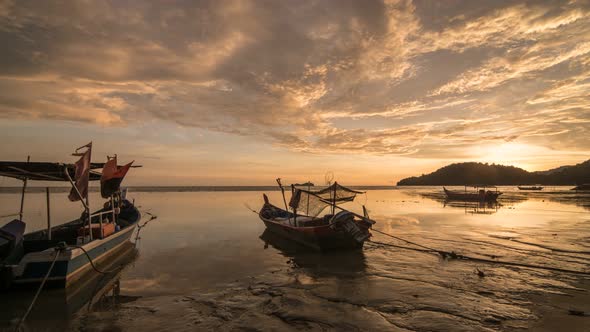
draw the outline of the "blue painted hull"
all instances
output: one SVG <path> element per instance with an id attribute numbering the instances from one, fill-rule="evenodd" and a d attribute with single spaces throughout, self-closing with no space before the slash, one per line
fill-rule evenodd
<path id="1" fill-rule="evenodd" d="M 69 248 L 61 252 L 48 278 L 48 283 L 53 286 L 60 287 L 65 287 L 79 279 L 88 272 L 93 269 L 86 254 L 80 248 Z M 27 254 L 20 263 L 21 267 L 13 270 L 13 284 L 36 284 L 40 283 L 48 271 L 55 256 L 55 252 L 52 248 L 43 252 L 33 254 L 29 258 Z M 92 241 L 82 246 L 96 265 L 118 251 L 117 249 L 127 242 L 128 242 L 137 224 L 135 223 L 126 227 L 120 231 L 106 238 Z M 40 255 L 45 256 L 40 258 Z"/>

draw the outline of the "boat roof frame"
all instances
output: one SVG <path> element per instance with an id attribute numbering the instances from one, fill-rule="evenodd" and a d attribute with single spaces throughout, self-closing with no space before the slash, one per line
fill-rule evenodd
<path id="1" fill-rule="evenodd" d="M 0 176 L 3 176 L 17 179 L 23 181 L 27 180 L 38 181 L 50 181 L 69 182 L 68 175 L 71 179 L 75 173 L 75 165 L 68 163 L 46 162 L 33 162 L 29 161 L 25 162 L 9 161 L 0 161 Z M 94 170 L 101 169 L 104 167 L 104 163 L 91 163 L 89 181 L 100 181 L 101 173 Z"/>

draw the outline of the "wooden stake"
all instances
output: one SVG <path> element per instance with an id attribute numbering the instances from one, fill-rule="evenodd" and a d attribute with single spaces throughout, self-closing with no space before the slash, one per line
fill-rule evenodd
<path id="1" fill-rule="evenodd" d="M 47 212 L 47 239 L 50 240 L 51 240 L 52 236 L 51 231 L 51 225 L 50 206 L 50 188 L 48 187 L 46 187 L 46 192 Z"/>

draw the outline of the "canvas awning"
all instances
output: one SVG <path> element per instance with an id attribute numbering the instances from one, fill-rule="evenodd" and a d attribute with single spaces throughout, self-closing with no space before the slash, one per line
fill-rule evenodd
<path id="1" fill-rule="evenodd" d="M 25 179 L 39 181 L 69 181 L 65 174 L 64 167 L 67 167 L 70 177 L 74 179 L 75 173 L 75 168 L 74 164 L 69 164 L 46 162 L 26 162 L 4 161 L 0 161 L 0 176 L 4 176 L 23 180 Z M 91 168 L 89 180 L 92 181 L 99 181 L 102 173 L 94 170 L 101 170 L 105 163 L 91 163 Z"/>

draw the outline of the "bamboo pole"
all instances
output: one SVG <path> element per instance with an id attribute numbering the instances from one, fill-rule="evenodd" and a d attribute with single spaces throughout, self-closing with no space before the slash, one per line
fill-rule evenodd
<path id="1" fill-rule="evenodd" d="M 21 200 L 20 207 L 19 218 L 22 222 L 23 217 L 24 205 L 24 201 L 27 184 L 27 179 L 26 176 L 23 180 L 23 185 L 21 195 Z M 28 156 L 27 158 L 27 162 L 28 164 L 30 160 L 30 156 Z"/>
<path id="2" fill-rule="evenodd" d="M 116 223 L 115 201 L 114 196 L 116 194 L 112 194 L 110 200 L 111 200 L 112 218 L 112 222 L 115 223 Z"/>
<path id="3" fill-rule="evenodd" d="M 88 198 L 88 194 L 87 193 L 86 202 L 82 196 L 82 195 L 76 186 L 69 173 L 66 165 L 64 165 L 64 172 L 72 187 L 75 191 L 83 205 L 85 209 L 87 216 L 88 220 L 88 224 L 90 240 L 91 242 L 92 240 L 91 219 L 89 204 Z"/>
<path id="4" fill-rule="evenodd" d="M 334 183 L 333 195 L 333 199 L 332 214 L 333 216 L 335 213 L 336 200 L 337 190 L 337 182 Z"/>
<path id="5" fill-rule="evenodd" d="M 90 191 L 88 187 L 87 192 L 88 190 L 86 197 L 86 206 L 88 219 L 88 223 L 90 240 L 91 242 L 93 239 L 92 227 L 91 222 L 91 213 L 89 199 L 89 197 Z M 99 217 L 100 219 L 100 223 L 101 231 L 102 233 L 102 215 L 100 215 Z"/>
<path id="6" fill-rule="evenodd" d="M 289 210 L 286 201 L 284 189 L 281 183 L 281 179 L 279 178 L 277 178 L 276 181 L 278 184 L 281 190 L 284 203 L 285 209 L 285 210 L 288 214 Z M 291 224 L 290 219 L 291 218 L 287 215 L 288 216 L 288 220 L 289 224 Z"/>
<path id="7" fill-rule="evenodd" d="M 296 218 L 297 216 L 297 209 L 295 208 L 293 208 L 294 220 L 293 222 L 294 226 L 297 226 Z M 294 184 L 291 184 L 292 198 L 295 194 L 295 188 Z"/>
<path id="8" fill-rule="evenodd" d="M 306 215 L 309 215 L 309 195 L 307 195 L 307 206 Z M 310 185 L 311 181 L 308 181 L 308 187 L 307 185 L 308 192 L 311 191 L 311 187 Z"/>
<path id="9" fill-rule="evenodd" d="M 50 188 L 48 187 L 46 187 L 46 192 L 47 212 L 47 239 L 50 240 L 52 239 L 51 228 L 51 223 L 50 204 Z"/>

